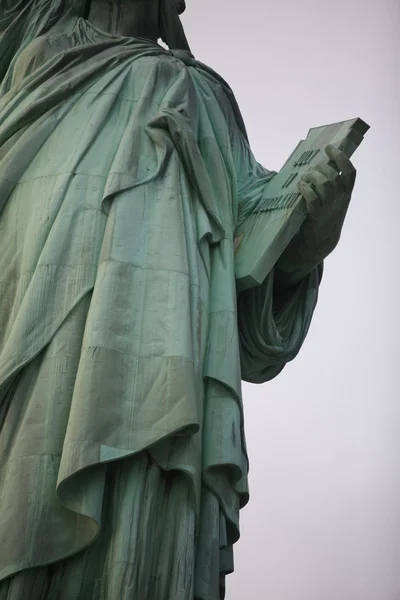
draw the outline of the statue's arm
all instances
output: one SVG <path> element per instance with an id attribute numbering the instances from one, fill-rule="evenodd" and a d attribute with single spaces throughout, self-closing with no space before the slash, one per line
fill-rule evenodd
<path id="1" fill-rule="evenodd" d="M 277 289 L 286 290 L 294 286 L 322 264 L 324 260 L 335 248 L 338 244 L 356 180 L 356 171 L 352 163 L 343 151 L 331 145 L 324 149 L 330 161 L 322 161 L 306 174 L 302 178 L 298 185 L 299 192 L 305 197 L 308 215 L 297 234 L 279 258 L 275 266 L 275 281 Z M 239 221 L 241 213 L 250 214 L 257 206 L 259 191 L 256 186 L 263 184 L 268 185 L 268 172 L 257 164 L 246 141 L 236 134 L 235 146 L 242 148 L 237 156 L 239 173 L 243 172 L 245 185 L 239 191 Z"/>
<path id="2" fill-rule="evenodd" d="M 269 380 L 278 375 L 289 361 L 293 360 L 300 350 L 307 334 L 318 298 L 318 290 L 322 275 L 322 262 L 315 256 L 311 257 L 304 252 L 301 256 L 297 252 L 300 243 L 293 243 L 293 249 L 296 260 L 289 254 L 283 254 L 262 284 L 240 293 L 237 301 L 242 379 L 254 383 L 261 383 Z M 232 147 L 237 174 L 238 212 L 238 224 L 249 218 L 263 198 L 268 196 L 266 189 L 274 174 L 257 163 L 246 140 L 239 129 L 234 133 L 234 142 Z"/>
<path id="3" fill-rule="evenodd" d="M 299 231 L 278 259 L 272 271 L 262 284 L 241 293 L 238 298 L 238 321 L 239 325 L 242 378 L 253 383 L 260 383 L 275 377 L 299 352 L 307 334 L 318 298 L 318 291 L 322 276 L 324 259 L 333 251 L 339 240 L 357 174 L 353 165 L 344 153 L 334 147 L 326 147 L 330 164 L 321 164 L 302 178 L 299 188 L 306 200 L 308 215 Z M 273 174 L 257 163 L 246 141 L 237 127 L 233 132 L 233 152 L 237 175 L 238 205 L 238 223 L 248 218 L 257 207 L 262 198 L 269 197 L 265 189 Z"/>
<path id="4" fill-rule="evenodd" d="M 308 214 L 298 233 L 293 239 L 280 257 L 275 269 L 277 285 L 283 289 L 293 286 L 306 276 L 326 258 L 335 248 L 338 244 L 356 180 L 356 170 L 348 157 L 340 150 L 332 146 L 327 146 L 325 151 L 329 159 L 329 163 L 323 161 L 305 175 L 299 183 L 299 190 L 306 199 Z"/>
<path id="5" fill-rule="evenodd" d="M 262 199 L 268 196 L 266 189 L 269 183 L 276 173 L 275 171 L 270 171 L 257 162 L 246 139 L 237 127 L 232 131 L 233 141 L 232 145 L 237 178 L 238 216 L 237 225 L 239 229 L 242 222 L 249 218 L 257 208 Z M 275 286 L 276 291 L 285 291 L 296 284 L 309 274 L 321 261 L 317 255 L 309 245 L 304 244 L 303 230 L 295 238 L 280 258 L 275 266 L 274 272 Z"/>

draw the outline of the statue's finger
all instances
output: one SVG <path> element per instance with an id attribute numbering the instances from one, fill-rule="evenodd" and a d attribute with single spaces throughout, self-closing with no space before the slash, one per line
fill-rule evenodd
<path id="1" fill-rule="evenodd" d="M 345 153 L 332 145 L 326 145 L 325 151 L 327 155 L 338 167 L 342 175 L 342 179 L 343 183 L 346 193 L 351 194 L 356 180 L 356 170 L 353 164 L 350 160 L 345 154 Z"/>
<path id="2" fill-rule="evenodd" d="M 320 197 L 313 188 L 310 184 L 302 180 L 300 180 L 297 185 L 299 191 L 305 199 L 307 204 L 307 209 L 309 214 L 311 218 L 318 218 L 319 215 L 322 209 L 321 201 Z"/>
<path id="3" fill-rule="evenodd" d="M 356 170 L 350 159 L 342 150 L 338 148 L 331 144 L 328 144 L 325 148 L 325 153 L 337 163 L 341 170 Z"/>
<path id="4" fill-rule="evenodd" d="M 346 192 L 344 184 L 343 179 L 338 170 L 337 170 L 332 166 L 326 163 L 322 162 L 314 166 L 314 170 L 319 172 L 330 182 L 333 187 L 334 192 L 335 200 L 339 200 L 343 195 Z"/>
<path id="5" fill-rule="evenodd" d="M 312 186 L 319 198 L 319 203 L 321 208 L 324 208 L 325 206 L 332 205 L 335 199 L 335 193 L 334 188 L 330 180 L 324 175 L 320 172 L 313 169 L 304 175 L 300 178 L 307 183 Z"/>

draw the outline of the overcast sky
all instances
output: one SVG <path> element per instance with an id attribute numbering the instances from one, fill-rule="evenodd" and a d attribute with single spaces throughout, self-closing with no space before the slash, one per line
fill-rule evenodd
<path id="1" fill-rule="evenodd" d="M 244 385 L 246 428 L 251 464 L 250 469 L 251 499 L 241 518 L 242 538 L 235 547 L 236 572 L 228 578 L 227 600 L 400 600 L 400 409 L 398 389 L 400 370 L 397 267 L 400 220 L 398 183 L 400 126 L 400 5 L 398 0 L 247 0 L 188 0 L 184 23 L 195 57 L 213 67 L 231 84 L 241 108 L 255 155 L 267 168 L 278 170 L 310 127 L 361 116 L 372 127 L 353 159 L 359 174 L 340 245 L 328 259 L 315 317 L 301 354 L 275 381 L 260 386 Z"/>

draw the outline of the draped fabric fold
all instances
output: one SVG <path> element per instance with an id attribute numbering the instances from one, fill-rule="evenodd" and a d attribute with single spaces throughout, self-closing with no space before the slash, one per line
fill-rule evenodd
<path id="1" fill-rule="evenodd" d="M 322 264 L 317 267 L 301 282 L 283 295 L 277 296 L 274 292 L 274 283 L 273 272 L 269 275 L 262 285 L 241 293 L 239 300 L 239 325 L 241 348 L 241 365 L 242 379 L 252 383 L 261 383 L 269 380 L 276 376 L 284 367 L 286 363 L 294 359 L 299 352 L 310 326 L 318 295 L 318 291 L 323 269 Z"/>
<path id="2" fill-rule="evenodd" d="M 66 581 L 73 581 L 89 600 L 110 600 L 138 588 L 152 600 L 218 600 L 224 597 L 225 576 L 233 570 L 232 547 L 239 537 L 239 509 L 248 502 L 247 462 L 240 378 L 256 382 L 268 381 L 296 356 L 305 337 L 317 299 L 318 273 L 313 273 L 282 300 L 274 295 L 273 272 L 260 287 L 236 297 L 233 235 L 238 221 L 256 205 L 273 174 L 257 164 L 249 149 L 245 130 L 232 92 L 218 75 L 183 52 L 170 52 L 153 43 L 129 38 L 113 38 L 69 12 L 56 22 L 44 20 L 58 4 L 49 0 L 30 0 L 25 17 L 35 7 L 36 28 L 21 30 L 20 52 L 0 63 L 3 80 L 0 96 L 0 506 L 0 548 L 9 548 L 0 558 L 0 600 L 38 586 L 36 600 L 66 599 L 78 597 Z M 151 581 L 138 557 L 148 547 L 154 570 Z M 152 527 L 176 557 L 151 545 Z M 175 501 L 185 523 L 170 515 Z M 175 591 L 166 589 L 168 577 L 174 581 Z M 110 580 L 120 586 L 111 597 Z M 128 537 L 123 535 L 124 522 L 131 526 Z"/>

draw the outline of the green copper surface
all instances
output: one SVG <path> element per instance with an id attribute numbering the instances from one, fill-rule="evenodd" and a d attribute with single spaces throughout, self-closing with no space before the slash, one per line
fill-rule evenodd
<path id="1" fill-rule="evenodd" d="M 225 595 L 225 576 L 233 570 L 233 545 L 239 538 L 239 511 L 248 501 L 248 465 L 244 429 L 241 380 L 259 383 L 272 379 L 297 355 L 305 338 L 315 308 L 322 269 L 320 254 L 293 285 L 284 280 L 291 254 L 280 257 L 278 288 L 273 267 L 264 281 L 238 295 L 235 276 L 235 232 L 262 199 L 274 174 L 258 164 L 250 150 L 240 113 L 230 88 L 217 74 L 191 57 L 174 11 L 169 13 L 168 34 L 175 44 L 169 51 L 152 41 L 120 33 L 118 20 L 112 32 L 98 19 L 92 24 L 57 0 L 0 1 L 0 301 L 0 600 L 218 600 Z M 311 219 L 308 227 L 318 232 L 318 219 Z"/>

